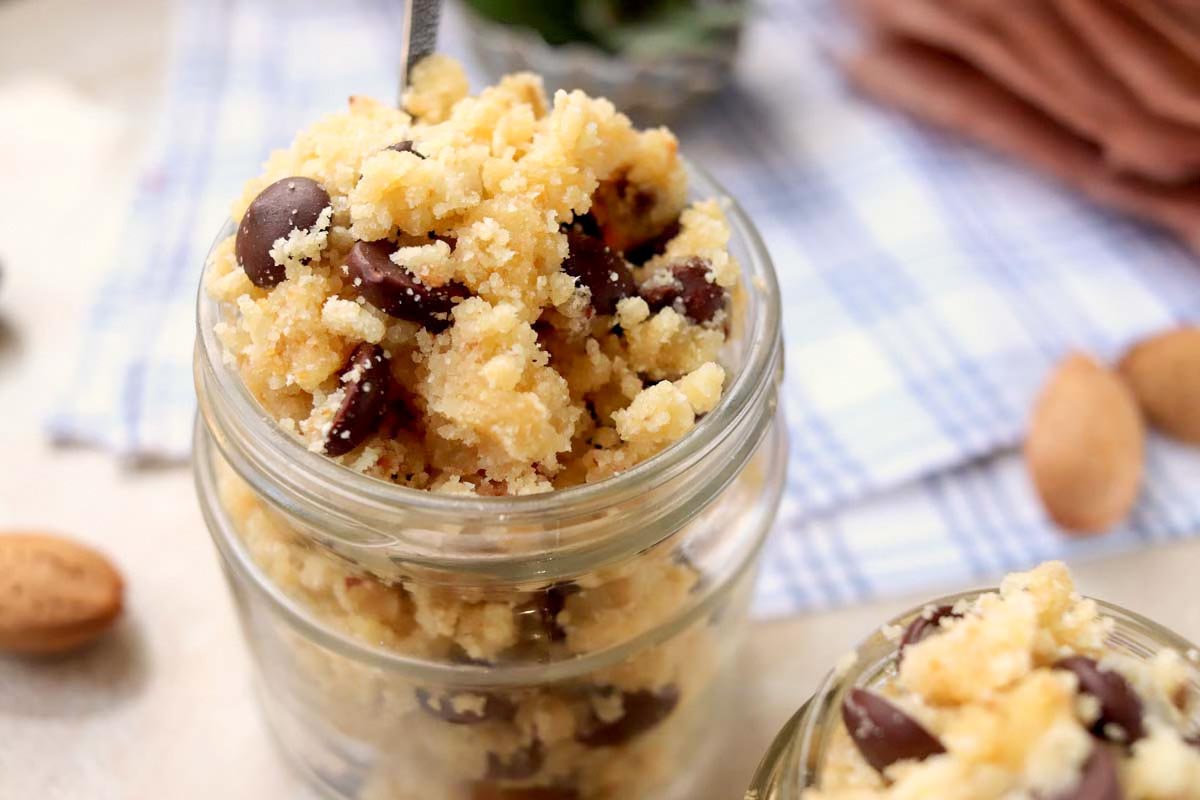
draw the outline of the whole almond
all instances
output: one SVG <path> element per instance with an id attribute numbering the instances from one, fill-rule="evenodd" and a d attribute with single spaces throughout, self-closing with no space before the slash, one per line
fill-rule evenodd
<path id="1" fill-rule="evenodd" d="M 60 652 L 80 646 L 96 638 L 111 627 L 121 612 L 123 600 L 123 582 L 118 572 L 106 558 L 92 549 L 60 537 L 37 533 L 0 533 L 0 650 L 24 653 L 43 653 Z"/>
<path id="2" fill-rule="evenodd" d="M 1191 444 L 1200 444 L 1200 327 L 1185 327 L 1163 333 L 1138 343 L 1127 352 L 1119 364 L 1120 373 L 1130 387 L 1150 423 L 1168 435 Z"/>
<path id="3" fill-rule="evenodd" d="M 1116 374 L 1086 355 L 1075 353 L 1064 359 L 1050 376 L 1035 404 L 1025 446 L 1025 458 L 1032 481 L 1048 514 L 1059 525 L 1071 531 L 1085 533 L 1104 531 L 1125 518 L 1136 500 L 1142 478 L 1144 458 L 1144 426 L 1133 395 Z"/>

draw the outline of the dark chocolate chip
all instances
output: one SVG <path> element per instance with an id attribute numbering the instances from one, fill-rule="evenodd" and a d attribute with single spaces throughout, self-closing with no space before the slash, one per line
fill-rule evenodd
<path id="1" fill-rule="evenodd" d="M 537 774 L 544 762 L 544 753 L 540 740 L 534 739 L 530 744 L 504 756 L 489 752 L 487 756 L 487 765 L 486 778 L 496 780 L 526 780 Z"/>
<path id="2" fill-rule="evenodd" d="M 390 392 L 391 377 L 388 363 L 381 346 L 364 342 L 357 346 L 340 375 L 340 384 L 344 391 L 343 399 L 335 415 L 324 444 L 324 452 L 331 456 L 340 456 L 353 450 L 378 428 L 385 412 Z"/>
<path id="3" fill-rule="evenodd" d="M 589 747 L 603 747 L 620 745 L 651 729 L 669 716 L 679 702 L 679 693 L 677 687 L 669 686 L 658 692 L 644 691 L 621 692 L 623 715 L 612 722 L 605 722 L 593 717 L 581 732 L 576 734 L 576 740 Z M 610 694 L 618 690 L 607 688 L 603 692 Z"/>
<path id="4" fill-rule="evenodd" d="M 392 262 L 390 258 L 396 247 L 386 240 L 371 242 L 357 242 L 352 248 L 346 260 L 346 268 L 356 288 L 366 300 L 390 316 L 419 323 L 435 333 L 443 330 L 450 325 L 450 312 L 459 301 L 469 296 L 469 291 L 458 283 L 449 283 L 440 287 L 427 286 L 405 268 Z"/>
<path id="5" fill-rule="evenodd" d="M 681 229 L 680 223 L 678 219 L 668 224 L 659 234 L 626 249 L 624 253 L 626 260 L 638 266 L 642 265 L 651 258 L 663 254 L 669 242 L 677 236 Z"/>
<path id="6" fill-rule="evenodd" d="M 941 620 L 949 618 L 954 620 L 962 617 L 952 607 L 947 605 L 937 607 L 927 614 L 923 612 L 908 625 L 901 636 L 897 657 L 902 658 L 906 648 L 920 642 L 941 630 Z"/>
<path id="7" fill-rule="evenodd" d="M 602 238 L 602 232 L 596 219 L 592 213 L 589 212 L 584 214 L 575 214 L 570 222 L 565 222 L 560 225 L 560 231 L 564 233 L 571 230 L 596 238 Z"/>
<path id="8" fill-rule="evenodd" d="M 557 618 L 560 612 L 564 609 L 567 598 L 571 595 L 579 592 L 580 588 L 574 584 L 565 583 L 552 586 L 537 593 L 531 603 L 534 610 L 539 620 L 540 626 L 551 641 L 560 642 L 566 638 L 566 631 L 559 625 Z"/>
<path id="9" fill-rule="evenodd" d="M 1133 689 L 1119 673 L 1101 668 L 1094 659 L 1084 656 L 1070 656 L 1057 662 L 1054 667 L 1072 672 L 1077 677 L 1080 691 L 1092 696 L 1099 702 L 1100 712 L 1091 729 L 1094 736 L 1118 743 L 1131 743 L 1142 738 L 1145 734 L 1142 718 L 1142 703 Z"/>
<path id="10" fill-rule="evenodd" d="M 491 783 L 482 782 L 471 785 L 471 800 L 578 800 L 579 794 L 577 790 L 567 787 L 545 786 L 504 786 Z"/>
<path id="11" fill-rule="evenodd" d="M 904 760 L 922 760 L 930 756 L 945 752 L 941 743 L 921 725 L 891 703 L 876 694 L 860 688 L 852 688 L 843 701 L 842 715 L 847 731 L 862 756 L 873 768 L 882 773 L 891 764 Z"/>
<path id="12" fill-rule="evenodd" d="M 377 429 L 381 436 L 388 438 L 397 438 L 402 431 L 419 431 L 421 422 L 420 415 L 407 390 L 398 381 L 393 380 L 389 382 L 389 391 L 382 414 L 381 422 Z"/>
<path id="13" fill-rule="evenodd" d="M 427 690 L 418 688 L 416 694 L 419 705 L 429 714 L 452 724 L 472 725 L 488 721 L 510 721 L 515 715 L 516 709 L 513 703 L 507 699 L 491 693 L 464 691 L 451 691 L 436 695 Z M 483 702 L 480 708 L 480 698 Z"/>
<path id="14" fill-rule="evenodd" d="M 1110 750 L 1103 746 L 1097 746 L 1082 766 L 1079 780 L 1073 789 L 1054 795 L 1052 800 L 1123 800 L 1124 795 L 1120 785 L 1115 758 Z"/>
<path id="15" fill-rule="evenodd" d="M 424 155 L 415 150 L 414 142 L 411 140 L 402 140 L 386 148 L 385 149 L 403 153 L 406 152 L 412 153 L 418 157 L 424 159 Z"/>
<path id="16" fill-rule="evenodd" d="M 705 259 L 691 258 L 671 266 L 672 280 L 660 283 L 656 282 L 643 286 L 639 293 L 654 312 L 670 305 L 697 323 L 706 323 L 727 305 L 728 294 L 724 288 L 708 279 L 710 265 Z"/>
<path id="17" fill-rule="evenodd" d="M 331 203 L 329 195 L 320 184 L 306 177 L 289 177 L 277 181 L 264 189 L 250 204 L 240 222 L 235 243 L 236 260 L 253 284 L 262 288 L 270 288 L 283 281 L 286 276 L 284 267 L 276 263 L 269 253 L 278 239 L 287 237 L 293 229 L 310 230 L 317 222 L 321 214 Z"/>
<path id="18" fill-rule="evenodd" d="M 562 265 L 563 271 L 575 277 L 591 291 L 591 306 L 598 314 L 610 315 L 615 313 L 617 302 L 636 293 L 636 285 L 628 266 L 622 257 L 604 244 L 601 240 L 572 229 L 566 232 L 570 252 Z"/>

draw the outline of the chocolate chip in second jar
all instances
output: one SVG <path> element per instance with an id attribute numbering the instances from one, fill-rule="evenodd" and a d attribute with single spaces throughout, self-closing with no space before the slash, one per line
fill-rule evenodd
<path id="1" fill-rule="evenodd" d="M 890 702 L 867 690 L 855 688 L 850 690 L 843 702 L 842 711 L 843 721 L 850 736 L 862 756 L 873 768 L 881 773 L 891 764 L 904 760 L 922 760 L 930 756 L 945 752 L 941 743 L 922 726 Z"/>
<path id="2" fill-rule="evenodd" d="M 620 717 L 610 722 L 604 722 L 595 717 L 581 732 L 576 734 L 576 740 L 589 747 L 603 747 L 620 745 L 651 729 L 663 721 L 672 713 L 679 701 L 679 693 L 677 687 L 669 686 L 656 692 L 642 690 L 622 692 L 621 697 L 623 712 Z M 607 694 L 617 690 L 608 689 Z"/>
<path id="3" fill-rule="evenodd" d="M 562 265 L 563 271 L 575 277 L 590 290 L 592 307 L 598 314 L 609 315 L 615 313 L 618 301 L 636 293 L 636 285 L 628 266 L 622 257 L 599 240 L 573 228 L 566 231 L 569 253 Z"/>
<path id="4" fill-rule="evenodd" d="M 491 752 L 487 753 L 487 765 L 486 778 L 494 780 L 527 780 L 535 775 L 540 770 L 544 760 L 544 752 L 540 740 L 534 739 L 529 745 L 522 747 L 511 753 L 502 756 Z"/>
<path id="5" fill-rule="evenodd" d="M 392 262 L 390 258 L 396 247 L 388 241 L 360 242 L 353 246 L 346 260 L 346 268 L 356 288 L 366 300 L 390 316 L 416 322 L 436 333 L 450 325 L 450 313 L 456 304 L 470 295 L 466 288 L 454 282 L 440 287 L 427 286 L 408 270 Z"/>
<path id="6" fill-rule="evenodd" d="M 512 702 L 507 699 L 491 693 L 464 691 L 449 691 L 437 694 L 424 689 L 416 689 L 416 697 L 421 708 L 429 714 L 452 724 L 470 725 L 490 721 L 509 721 L 516 715 L 516 709 Z"/>
<path id="7" fill-rule="evenodd" d="M 309 178 L 296 176 L 282 179 L 265 188 L 250 204 L 240 222 L 235 243 L 236 260 L 253 284 L 262 288 L 272 288 L 285 279 L 285 269 L 272 258 L 270 252 L 277 240 L 286 237 L 295 229 L 306 231 L 313 227 L 324 210 L 331 205 L 330 196 L 321 185 Z"/>
<path id="8" fill-rule="evenodd" d="M 390 394 L 391 374 L 383 349 L 377 344 L 361 343 L 353 352 L 340 377 L 340 384 L 344 392 L 342 401 L 334 417 L 324 444 L 324 452 L 330 456 L 340 456 L 352 451 L 377 429 L 384 415 Z"/>
<path id="9" fill-rule="evenodd" d="M 924 612 L 916 617 L 905 629 L 900 639 L 898 657 L 902 659 L 906 648 L 920 642 L 941 630 L 941 620 L 946 619 L 960 619 L 962 615 L 954 611 L 953 607 L 946 605 L 942 605 Z"/>
<path id="10" fill-rule="evenodd" d="M 1095 660 L 1085 656 L 1071 656 L 1057 661 L 1054 668 L 1070 671 L 1077 677 L 1080 691 L 1093 697 L 1100 704 L 1100 712 L 1091 729 L 1093 735 L 1112 742 L 1127 744 L 1141 739 L 1145 734 L 1142 718 L 1142 702 L 1125 678 L 1117 672 L 1101 668 Z"/>
<path id="11" fill-rule="evenodd" d="M 1110 750 L 1103 746 L 1097 746 L 1082 766 L 1078 782 L 1073 788 L 1053 796 L 1050 800 L 1123 800 L 1124 795 L 1120 785 L 1115 758 Z"/>
<path id="12" fill-rule="evenodd" d="M 708 279 L 710 265 L 705 259 L 692 258 L 671 266 L 671 279 L 654 278 L 641 288 L 639 294 L 647 303 L 653 312 L 669 306 L 674 307 L 696 323 L 710 322 L 727 305 L 728 293 L 724 288 Z"/>

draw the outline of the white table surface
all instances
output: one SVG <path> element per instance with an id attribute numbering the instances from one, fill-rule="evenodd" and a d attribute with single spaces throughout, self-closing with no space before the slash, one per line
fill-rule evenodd
<path id="1" fill-rule="evenodd" d="M 165 0 L 0 0 L 0 260 L 4 265 L 0 304 L 0 529 L 59 530 L 95 544 L 113 557 L 128 577 L 128 612 L 117 633 L 86 653 L 53 662 L 0 658 L 0 798 L 288 798 L 305 796 L 273 750 L 251 697 L 247 661 L 230 603 L 196 505 L 189 472 L 182 468 L 127 471 L 103 453 L 49 448 L 38 428 L 47 403 L 65 380 L 62 346 L 94 286 L 95 268 L 115 246 L 138 152 L 156 104 L 166 51 Z M 805 698 L 825 670 L 872 626 L 916 600 L 903 598 L 753 626 L 742 671 L 744 696 L 737 717 L 720 722 L 734 733 L 723 776 L 702 799 L 739 798 L 760 755 L 779 726 Z M 1132 607 L 1200 641 L 1200 610 L 1195 587 L 1200 541 L 1076 567 L 1084 591 Z"/>

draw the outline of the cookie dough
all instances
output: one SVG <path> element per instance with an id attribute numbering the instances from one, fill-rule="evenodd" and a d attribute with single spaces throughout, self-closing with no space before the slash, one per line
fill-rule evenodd
<path id="1" fill-rule="evenodd" d="M 687 181 L 674 136 L 665 129 L 638 131 L 610 103 L 575 92 L 546 97 L 538 77 L 520 73 L 470 97 L 459 65 L 435 56 L 417 67 L 402 109 L 354 96 L 348 111 L 321 120 L 269 160 L 232 209 L 237 231 L 213 250 L 204 286 L 225 311 L 216 331 L 226 359 L 270 417 L 307 447 L 368 476 L 420 490 L 460 495 L 514 495 L 547 492 L 611 477 L 684 438 L 720 400 L 727 376 L 718 356 L 735 326 L 741 268 L 727 249 L 730 232 L 717 198 L 687 203 Z M 365 777 L 353 796 L 380 799 L 625 800 L 653 795 L 686 774 L 722 691 L 718 684 L 744 616 L 752 570 L 737 570 L 737 585 L 714 586 L 687 557 L 686 544 L 703 520 L 627 561 L 545 585 L 493 585 L 466 575 L 414 576 L 382 554 L 332 554 L 220 462 L 215 464 L 222 508 L 262 575 L 324 626 L 368 646 L 420 660 L 431 667 L 486 666 L 500 677 L 509 666 L 569 662 L 626 649 L 556 681 L 444 683 L 370 665 L 264 620 L 251 636 L 272 685 L 266 701 L 304 720 L 284 729 L 328 726 L 354 743 Z M 761 468 L 750 467 L 721 496 L 726 508 L 754 508 L 764 486 Z M 635 647 L 629 643 L 681 621 L 703 596 L 725 591 L 713 611 Z M 763 532 L 725 524 L 729 536 L 758 537 Z"/>
<path id="2" fill-rule="evenodd" d="M 1112 623 L 1092 601 L 1078 596 L 1065 565 L 1051 561 L 1029 572 L 1007 576 L 999 590 L 956 605 L 926 608 L 905 630 L 891 631 L 898 644 L 895 669 L 881 685 L 848 690 L 817 787 L 803 791 L 802 800 L 893 800 L 937 797 L 943 800 L 1193 800 L 1200 797 L 1200 687 L 1196 653 L 1164 649 L 1144 659 L 1111 645 Z"/>
<path id="3" fill-rule="evenodd" d="M 606 100 L 561 91 L 549 100 L 536 76 L 518 73 L 471 97 L 459 64 L 434 56 L 417 67 L 402 110 L 362 97 L 351 97 L 349 110 L 321 120 L 272 157 L 231 209 L 238 231 L 214 250 L 206 277 L 207 292 L 228 308 L 217 335 L 253 395 L 278 423 L 309 446 L 363 473 L 414 488 L 458 494 L 504 495 L 541 492 L 599 480 L 628 469 L 680 439 L 718 402 L 726 375 L 718 360 L 738 292 L 739 265 L 726 249 L 730 232 L 717 199 L 686 203 L 687 180 L 674 136 L 664 128 L 639 131 Z"/>

